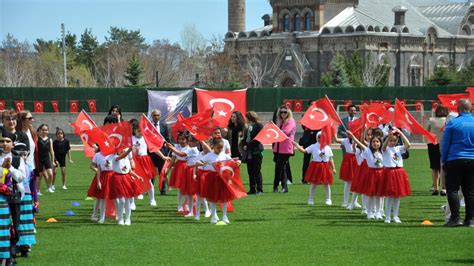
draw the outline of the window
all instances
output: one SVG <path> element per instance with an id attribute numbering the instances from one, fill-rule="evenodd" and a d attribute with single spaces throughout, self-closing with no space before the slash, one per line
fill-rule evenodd
<path id="1" fill-rule="evenodd" d="M 289 32 L 290 30 L 290 18 L 288 14 L 284 16 L 283 19 L 283 31 L 285 32 Z"/>
<path id="2" fill-rule="evenodd" d="M 305 16 L 305 31 L 310 31 L 311 29 L 311 14 L 309 13 L 308 12 Z"/>
<path id="3" fill-rule="evenodd" d="M 302 31 L 302 27 L 301 29 L 302 23 L 301 16 L 298 14 L 296 14 L 295 19 L 294 31 Z"/>

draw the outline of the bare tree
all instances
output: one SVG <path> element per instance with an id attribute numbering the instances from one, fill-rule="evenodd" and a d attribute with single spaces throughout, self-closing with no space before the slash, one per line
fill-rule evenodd
<path id="1" fill-rule="evenodd" d="M 253 85 L 253 87 L 257 88 L 262 87 L 263 82 L 265 78 L 271 71 L 271 67 L 269 67 L 269 57 L 266 55 L 254 55 L 246 57 L 245 62 L 245 66 L 246 72 L 250 79 Z"/>
<path id="2" fill-rule="evenodd" d="M 187 52 L 188 57 L 191 57 L 202 51 L 205 48 L 206 44 L 206 40 L 203 35 L 199 32 L 195 24 L 188 24 L 186 25 L 185 25 L 181 32 L 181 45 L 183 49 Z"/>
<path id="3" fill-rule="evenodd" d="M 0 73 L 0 85 L 7 87 L 15 87 L 32 85 L 31 73 L 32 75 L 31 58 L 33 57 L 32 48 L 30 44 L 26 42 L 20 43 L 12 34 L 7 34 L 6 38 L 2 41 L 0 59 L 1 70 Z"/>
<path id="4" fill-rule="evenodd" d="M 372 53 L 368 53 L 364 61 L 362 72 L 362 76 L 364 85 L 368 87 L 381 86 L 388 85 L 388 78 L 390 67 L 386 61 L 380 63 L 375 61 L 372 57 Z"/>
<path id="5" fill-rule="evenodd" d="M 154 40 L 152 47 L 151 45 L 144 56 L 143 54 L 142 60 L 144 64 L 145 71 L 144 75 L 147 82 L 153 83 L 156 79 L 156 73 L 158 73 L 158 81 L 160 86 L 167 87 L 171 87 L 176 86 L 180 68 L 186 58 L 186 54 L 177 43 L 172 44 L 167 40 Z"/>
<path id="6" fill-rule="evenodd" d="M 305 54 L 301 54 L 300 56 L 296 55 L 294 56 L 296 63 L 295 61 L 295 66 L 299 79 L 299 86 L 303 86 L 305 78 L 309 75 L 309 72 L 313 70 Z"/>

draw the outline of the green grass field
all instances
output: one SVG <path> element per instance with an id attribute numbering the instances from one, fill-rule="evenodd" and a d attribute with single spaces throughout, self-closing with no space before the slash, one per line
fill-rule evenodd
<path id="1" fill-rule="evenodd" d="M 291 161 L 295 184 L 289 186 L 290 194 L 272 193 L 273 169 L 272 155 L 268 150 L 265 154 L 263 169 L 265 195 L 250 196 L 234 202 L 235 212 L 230 214 L 231 225 L 223 226 L 212 225 L 206 217 L 199 222 L 176 215 L 176 191 L 172 191 L 166 196 L 157 196 L 158 207 L 150 208 L 147 195 L 143 201 L 137 201 L 137 210 L 132 213 L 132 227 L 117 226 L 115 221 L 108 220 L 103 226 L 90 221 L 93 201 L 85 201 L 86 192 L 93 175 L 88 168 L 89 160 L 83 157 L 82 152 L 74 152 L 75 165 L 69 165 L 69 191 L 60 190 L 60 182 L 56 183 L 57 193 L 40 196 L 41 211 L 37 216 L 37 243 L 28 259 L 18 258 L 18 264 L 47 265 L 92 265 L 126 264 L 131 265 L 156 264 L 242 264 L 371 264 L 411 265 L 416 264 L 451 264 L 455 263 L 474 264 L 474 228 L 461 228 L 447 229 L 442 227 L 444 220 L 440 207 L 445 201 L 443 197 L 430 196 L 431 179 L 426 150 L 413 150 L 405 165 L 411 180 L 413 196 L 402 199 L 400 210 L 401 224 L 389 224 L 366 220 L 359 210 L 349 211 L 340 207 L 342 200 L 342 183 L 337 179 L 332 188 L 334 205 L 330 207 L 324 206 L 324 192 L 322 188 L 317 191 L 314 206 L 307 206 L 308 186 L 300 184 L 302 154 L 297 154 Z M 435 226 L 427 227 L 419 225 L 425 219 L 431 220 Z M 241 168 L 243 181 L 247 185 L 246 165 Z M 341 152 L 335 151 L 336 166 L 340 164 Z M 46 223 L 46 218 L 55 217 L 59 223 Z M 67 210 L 74 210 L 76 216 L 63 216 Z M 71 207 L 73 201 L 81 202 L 79 207 Z"/>

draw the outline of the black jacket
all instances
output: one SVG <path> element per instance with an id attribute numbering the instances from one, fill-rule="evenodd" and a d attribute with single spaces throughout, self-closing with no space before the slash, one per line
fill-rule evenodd
<path id="1" fill-rule="evenodd" d="M 247 150 L 253 154 L 256 153 L 263 151 L 263 146 L 259 141 L 255 140 L 254 139 L 261 130 L 262 130 L 263 126 L 261 123 L 257 123 L 252 126 L 252 130 L 250 132 L 250 137 L 251 141 L 247 143 L 247 136 L 250 126 L 246 128 L 242 142 L 243 145 L 247 147 Z"/>
<path id="2" fill-rule="evenodd" d="M 24 143 L 29 151 L 30 149 L 30 145 L 28 137 L 26 133 L 19 131 L 14 132 L 16 133 L 11 133 L 6 130 L 2 125 L 0 128 L 0 130 L 3 136 L 8 137 L 11 139 L 12 139 L 13 143 Z"/>

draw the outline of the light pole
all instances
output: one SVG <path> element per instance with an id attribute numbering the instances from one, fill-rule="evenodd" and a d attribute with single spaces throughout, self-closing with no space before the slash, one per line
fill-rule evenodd
<path id="1" fill-rule="evenodd" d="M 67 87 L 67 65 L 66 50 L 65 33 L 65 27 L 64 23 L 61 23 L 62 41 L 62 46 L 63 62 L 64 80 L 64 87 Z"/>

